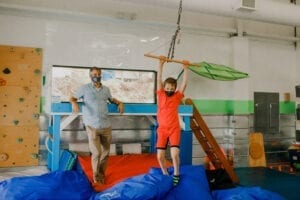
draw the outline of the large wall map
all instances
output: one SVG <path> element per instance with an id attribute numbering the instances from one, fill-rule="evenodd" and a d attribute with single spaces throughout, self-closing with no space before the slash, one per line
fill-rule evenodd
<path id="1" fill-rule="evenodd" d="M 156 73 L 155 71 L 141 70 L 126 70 L 120 69 L 102 68 L 102 84 L 109 87 L 111 91 L 112 96 L 120 100 L 125 103 L 156 103 L 155 93 Z M 81 85 L 91 82 L 89 75 L 89 68 L 83 67 L 59 66 L 55 65 L 52 69 L 52 102 L 65 102 L 69 101 L 70 97 Z"/>

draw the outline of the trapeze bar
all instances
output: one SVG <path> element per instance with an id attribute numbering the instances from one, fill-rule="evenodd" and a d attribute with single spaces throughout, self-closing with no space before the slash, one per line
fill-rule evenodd
<path id="1" fill-rule="evenodd" d="M 169 62 L 173 62 L 183 64 L 185 64 L 183 60 L 179 60 L 166 58 L 166 61 Z M 156 59 L 160 59 L 160 56 L 153 55 L 148 53 L 144 54 L 145 57 L 148 57 Z M 189 63 L 189 65 L 198 66 L 200 65 L 196 63 Z"/>

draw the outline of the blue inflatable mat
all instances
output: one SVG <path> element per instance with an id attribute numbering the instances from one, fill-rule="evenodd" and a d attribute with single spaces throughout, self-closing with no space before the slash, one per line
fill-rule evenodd
<path id="1" fill-rule="evenodd" d="M 177 200 L 181 199 L 196 200 L 200 199 L 211 200 L 284 200 L 284 198 L 278 194 L 258 187 L 238 187 L 230 189 L 210 191 L 206 176 L 205 170 L 203 166 L 192 166 L 189 165 L 185 166 L 181 166 L 180 169 L 181 176 L 180 177 L 180 183 L 176 186 L 172 186 L 172 176 L 168 176 L 162 175 L 160 168 L 152 168 L 149 173 L 137 176 L 127 179 L 120 183 L 104 191 L 91 196 L 90 200 L 164 200 Z M 168 172 L 173 173 L 173 168 L 169 168 Z"/>
<path id="2" fill-rule="evenodd" d="M 172 186 L 172 176 L 164 176 L 159 168 L 151 168 L 148 173 L 132 177 L 121 182 L 106 190 L 99 193 L 95 193 L 85 175 L 80 169 L 80 166 L 77 166 L 77 171 L 56 171 L 39 176 L 23 177 L 16 177 L 0 182 L 0 199 L 11 200 L 54 200 L 58 199 L 67 200 L 83 200 L 87 199 L 94 200 L 148 200 L 152 199 L 159 200 L 175 200 L 182 199 L 195 200 L 199 199 L 212 200 L 212 199 L 221 200 L 283 200 L 284 198 L 278 194 L 258 187 L 238 187 L 231 189 L 210 191 L 206 176 L 205 171 L 203 166 L 180 166 L 180 183 L 176 186 Z M 169 168 L 169 172 L 173 174 L 173 168 Z"/>
<path id="3" fill-rule="evenodd" d="M 89 183 L 87 179 L 83 173 L 76 171 L 55 171 L 53 172 L 38 176 L 18 177 L 13 178 L 0 182 L 0 199 L 11 200 L 54 200 L 58 199 L 65 200 L 84 200 L 89 198 L 94 192 Z"/>
<path id="4" fill-rule="evenodd" d="M 168 176 L 162 175 L 160 168 L 151 168 L 149 173 L 137 176 L 127 179 L 116 185 L 110 188 L 91 197 L 90 200 L 134 200 L 146 200 L 155 199 L 159 200 L 186 199 L 203 199 L 208 200 L 212 199 L 210 193 L 203 166 L 183 166 L 180 168 L 181 172 L 180 184 L 174 187 L 172 181 L 172 176 Z M 169 168 L 169 172 L 173 174 L 173 168 Z"/>

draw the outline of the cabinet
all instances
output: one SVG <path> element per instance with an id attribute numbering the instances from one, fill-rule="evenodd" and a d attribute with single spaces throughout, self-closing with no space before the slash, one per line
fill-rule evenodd
<path id="1" fill-rule="evenodd" d="M 254 128 L 255 132 L 269 133 L 273 133 L 274 134 L 279 132 L 279 117 L 280 119 L 279 112 L 279 93 L 254 92 Z"/>

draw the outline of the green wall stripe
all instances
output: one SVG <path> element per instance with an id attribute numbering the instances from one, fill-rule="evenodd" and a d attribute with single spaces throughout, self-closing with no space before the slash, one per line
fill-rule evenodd
<path id="1" fill-rule="evenodd" d="M 193 101 L 198 110 L 203 114 L 250 114 L 254 113 L 254 104 L 252 100 L 224 100 L 202 99 L 194 99 Z M 280 114 L 295 114 L 295 102 L 280 102 Z"/>
<path id="2" fill-rule="evenodd" d="M 294 114 L 296 113 L 295 109 L 296 111 L 296 103 L 294 102 L 280 102 L 280 113 L 283 114 Z"/>

